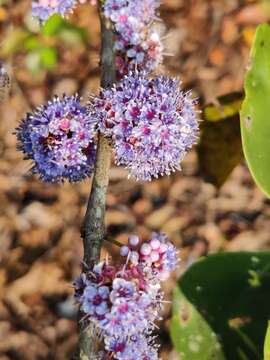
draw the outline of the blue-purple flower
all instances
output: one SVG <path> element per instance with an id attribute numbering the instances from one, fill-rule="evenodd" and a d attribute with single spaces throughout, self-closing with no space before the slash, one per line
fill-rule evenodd
<path id="1" fill-rule="evenodd" d="M 74 296 L 75 300 L 80 301 L 83 296 L 84 290 L 88 283 L 87 278 L 85 273 L 81 273 L 79 277 L 76 278 L 73 284 L 74 288 Z"/>
<path id="2" fill-rule="evenodd" d="M 88 116 L 86 107 L 82 106 L 79 98 L 76 94 L 75 96 L 63 96 L 62 99 L 56 96 L 46 105 L 40 107 L 32 114 L 28 114 L 17 129 L 18 148 L 25 154 L 26 159 L 31 159 L 33 163 L 32 171 L 39 174 L 41 179 L 47 182 L 58 182 L 66 179 L 72 182 L 79 181 L 91 175 L 93 171 L 95 158 L 96 146 L 95 135 L 94 130 L 95 126 L 95 122 L 93 118 Z"/>
<path id="3" fill-rule="evenodd" d="M 136 291 L 136 288 L 133 282 L 120 278 L 115 278 L 112 284 L 112 290 L 110 296 L 111 302 L 113 303 L 120 299 L 129 299 L 133 297 Z"/>
<path id="4" fill-rule="evenodd" d="M 191 92 L 184 93 L 180 89 L 180 81 L 162 76 L 149 79 L 143 74 L 135 73 L 130 73 L 111 90 L 104 90 L 102 99 L 97 99 L 92 105 L 92 116 L 99 119 L 99 129 L 114 140 L 116 163 L 129 169 L 130 175 L 139 180 L 150 180 L 161 175 L 167 175 L 182 168 L 180 164 L 187 152 L 196 141 L 198 133 L 198 121 L 196 117 L 195 101 L 191 96 Z"/>
<path id="5" fill-rule="evenodd" d="M 158 353 L 158 346 L 152 343 L 151 339 L 147 339 L 146 337 L 141 334 L 137 334 L 130 337 L 130 338 L 126 337 L 122 338 L 111 338 L 105 345 L 107 350 L 115 354 L 115 359 L 122 360 L 159 360 Z"/>
<path id="6" fill-rule="evenodd" d="M 109 310 L 108 303 L 110 291 L 108 287 L 106 286 L 102 286 L 98 287 L 90 285 L 85 287 L 82 297 L 83 298 L 82 307 L 83 311 L 87 314 L 94 317 L 101 317 L 105 315 Z"/>
<path id="7" fill-rule="evenodd" d="M 111 337 L 113 336 L 122 337 L 126 335 L 131 336 L 139 332 L 148 331 L 153 328 L 153 324 L 149 323 L 147 315 L 143 308 L 138 301 L 134 300 L 119 300 L 119 301 L 113 304 L 110 312 L 106 314 L 104 321 L 102 321 L 102 328 L 106 337 Z"/>

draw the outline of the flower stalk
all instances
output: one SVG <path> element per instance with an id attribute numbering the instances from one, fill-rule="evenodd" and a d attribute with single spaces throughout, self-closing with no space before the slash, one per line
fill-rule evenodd
<path id="1" fill-rule="evenodd" d="M 90 266 L 99 261 L 102 244 L 105 237 L 105 226 L 104 221 L 106 202 L 106 196 L 109 180 L 109 172 L 111 160 L 111 150 L 109 142 L 103 135 L 99 134 L 96 162 L 91 191 L 83 224 L 81 232 L 84 246 L 84 264 Z M 104 16 L 102 9 L 102 0 L 99 3 L 99 12 L 101 31 L 101 86 L 103 89 L 112 87 L 116 80 L 115 67 L 114 42 L 114 37 L 110 22 Z M 99 339 L 93 328 L 83 321 L 80 321 L 80 336 L 79 343 L 81 360 L 93 360 L 98 359 L 99 343 Z"/>

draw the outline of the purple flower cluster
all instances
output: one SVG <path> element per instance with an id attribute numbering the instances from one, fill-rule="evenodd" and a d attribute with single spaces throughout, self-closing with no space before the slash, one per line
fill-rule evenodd
<path id="1" fill-rule="evenodd" d="M 96 147 L 94 132 L 95 123 L 92 118 L 88 116 L 87 108 L 81 105 L 79 96 L 75 95 L 69 97 L 65 96 L 61 99 L 56 96 L 46 105 L 39 108 L 32 114 L 28 114 L 17 129 L 18 148 L 26 155 L 26 159 L 31 159 L 34 164 L 32 169 L 33 173 L 40 174 L 41 179 L 47 182 L 58 182 L 65 179 L 74 182 L 81 180 L 86 177 L 91 175 L 94 166 Z"/>
<path id="2" fill-rule="evenodd" d="M 161 281 L 167 277 L 169 271 L 175 270 L 178 261 L 176 249 L 165 235 L 154 233 L 149 241 L 140 245 L 140 239 L 134 235 L 129 238 L 129 245 L 121 248 L 120 252 L 125 260 L 123 264 L 112 266 L 105 262 L 101 262 L 86 273 L 82 273 L 75 283 L 75 298 L 80 305 L 83 312 L 85 321 L 92 322 L 104 339 L 105 351 L 103 358 L 123 360 L 158 360 L 158 347 L 154 342 L 151 334 L 155 327 L 155 321 L 160 319 L 160 311 L 162 307 L 163 295 L 161 288 Z"/>
<path id="3" fill-rule="evenodd" d="M 196 118 L 195 101 L 191 96 L 191 92 L 184 93 L 180 89 L 180 81 L 162 76 L 149 79 L 143 74 L 131 73 L 121 80 L 113 89 L 103 91 L 103 99 L 96 99 L 91 105 L 92 116 L 98 119 L 100 130 L 113 139 L 114 143 L 116 163 L 127 167 L 134 178 L 141 180 L 150 180 L 164 174 L 168 175 L 174 171 L 180 169 L 180 163 L 190 148 L 196 141 L 198 133 L 198 122 Z"/>
<path id="4" fill-rule="evenodd" d="M 65 16 L 73 10 L 77 3 L 77 1 L 75 0 L 38 0 L 32 2 L 32 15 L 37 18 L 41 21 L 43 22 L 47 20 L 50 16 L 54 14 L 58 14 L 62 16 Z"/>
<path id="5" fill-rule="evenodd" d="M 115 45 L 116 53 L 116 64 L 119 77 L 127 74 L 129 70 L 140 69 L 149 72 L 155 69 L 162 61 L 163 46 L 159 34 L 152 25 L 153 20 L 157 18 L 155 14 L 156 10 L 160 4 L 160 0 L 106 0 L 104 4 L 104 13 L 106 17 L 112 21 L 115 27 L 116 37 Z"/>
<path id="6" fill-rule="evenodd" d="M 61 99 L 56 96 L 46 105 L 39 108 L 32 114 L 28 114 L 17 130 L 18 148 L 25 153 L 27 159 L 33 160 L 34 164 L 32 171 L 39 174 L 42 180 L 49 182 L 57 182 L 66 179 L 72 182 L 79 181 L 91 175 L 94 167 L 96 147 L 96 131 L 98 130 L 113 140 L 116 163 L 129 169 L 130 175 L 139 180 L 150 180 L 164 174 L 168 175 L 172 172 L 180 168 L 180 164 L 186 153 L 196 141 L 198 132 L 198 122 L 196 118 L 195 101 L 191 96 L 191 92 L 185 93 L 179 89 L 180 84 L 178 80 L 161 76 L 148 79 L 145 74 L 136 72 L 124 77 L 120 82 L 111 89 L 104 90 L 100 97 L 92 98 L 88 107 L 82 106 L 77 95 L 69 97 L 65 96 Z"/>

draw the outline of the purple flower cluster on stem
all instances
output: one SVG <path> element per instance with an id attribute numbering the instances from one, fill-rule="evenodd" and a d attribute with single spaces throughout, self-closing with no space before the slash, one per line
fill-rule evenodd
<path id="1" fill-rule="evenodd" d="M 129 238 L 129 245 L 121 248 L 120 253 L 125 260 L 122 264 L 111 265 L 106 261 L 101 262 L 81 275 L 75 282 L 75 298 L 80 305 L 84 315 L 83 319 L 93 325 L 104 340 L 105 353 L 101 356 L 105 359 L 109 354 L 111 359 L 126 360 L 158 360 L 158 347 L 155 343 L 152 333 L 156 326 L 155 321 L 161 319 L 160 312 L 162 308 L 163 294 L 161 287 L 161 281 L 165 280 L 176 267 L 178 262 L 177 250 L 164 234 L 153 233 L 152 237 L 149 241 L 142 243 L 138 237 L 134 235 Z"/>
<path id="2" fill-rule="evenodd" d="M 189 92 L 182 92 L 180 80 L 161 76 L 149 76 L 163 60 L 163 47 L 160 35 L 152 24 L 158 19 L 157 12 L 161 0 L 100 0 L 99 7 L 102 43 L 101 56 L 101 92 L 99 97 L 92 97 L 89 106 L 83 106 L 77 95 L 57 97 L 24 118 L 17 130 L 18 147 L 33 164 L 32 171 L 40 175 L 41 179 L 48 182 L 79 181 L 94 174 L 92 187 L 82 230 L 84 245 L 84 266 L 82 274 L 75 282 L 75 298 L 80 306 L 80 359 L 97 357 L 100 335 L 103 340 L 104 350 L 98 356 L 103 360 L 159 360 L 158 347 L 155 343 L 153 333 L 162 308 L 163 298 L 161 284 L 177 266 L 178 260 L 176 248 L 164 234 L 153 233 L 151 239 L 143 243 L 136 235 L 130 236 L 128 246 L 121 246 L 120 253 L 124 260 L 121 264 L 111 265 L 106 261 L 99 262 L 101 246 L 105 235 L 104 219 L 112 144 L 117 165 L 124 165 L 136 180 L 150 180 L 180 169 L 182 160 L 198 137 L 198 122 L 196 118 L 196 102 Z M 75 6 L 78 0 L 34 0 L 32 13 L 43 23 L 54 13 L 65 17 Z M 90 326 L 96 328 L 96 333 L 91 333 Z M 91 0 L 91 4 L 96 4 L 96 0 Z M 116 77 L 120 81 L 115 85 Z"/>
<path id="3" fill-rule="evenodd" d="M 196 141 L 198 133 L 198 124 L 195 105 L 197 101 L 192 98 L 191 92 L 181 92 L 179 80 L 162 76 L 149 78 L 143 73 L 134 72 L 126 76 L 111 89 L 104 89 L 100 97 L 91 98 L 88 108 L 81 105 L 78 95 L 62 98 L 54 97 L 52 101 L 36 110 L 33 114 L 28 114 L 17 130 L 17 135 L 19 147 L 34 164 L 32 169 L 34 173 L 39 173 L 42 180 L 49 182 L 58 182 L 66 179 L 72 182 L 79 181 L 91 175 L 93 171 L 95 159 L 97 131 L 113 140 L 115 158 L 117 165 L 124 165 L 129 171 L 131 176 L 138 180 L 149 180 L 181 169 L 181 162 L 187 152 Z"/>

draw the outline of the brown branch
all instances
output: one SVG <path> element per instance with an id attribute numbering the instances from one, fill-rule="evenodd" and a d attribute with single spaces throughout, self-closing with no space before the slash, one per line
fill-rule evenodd
<path id="1" fill-rule="evenodd" d="M 92 186 L 81 234 L 83 239 L 84 249 L 84 264 L 90 266 L 99 261 L 101 248 L 105 235 L 105 226 L 104 221 L 106 201 L 106 196 L 109 179 L 109 172 L 111 157 L 111 150 L 108 139 L 100 134 L 99 136 L 95 169 Z M 100 0 L 99 5 L 99 10 L 101 29 L 101 39 L 102 43 L 101 52 L 101 84 L 102 88 L 107 88 L 112 86 L 116 80 L 115 71 L 114 38 L 113 32 L 111 28 L 110 22 L 106 20 L 102 12 L 102 1 Z M 80 337 L 79 341 L 80 351 L 80 360 L 98 360 L 99 340 L 92 326 L 87 327 L 87 323 L 83 321 L 80 315 Z"/>

